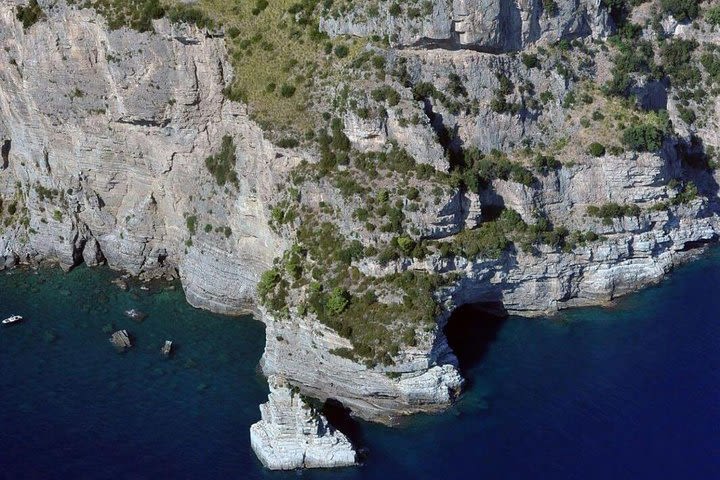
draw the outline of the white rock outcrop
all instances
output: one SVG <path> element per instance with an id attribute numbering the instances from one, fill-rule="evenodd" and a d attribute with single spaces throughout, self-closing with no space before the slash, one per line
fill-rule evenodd
<path id="1" fill-rule="evenodd" d="M 273 470 L 289 470 L 301 468 L 325 468 L 356 465 L 356 452 L 352 444 L 344 434 L 331 426 L 323 415 L 305 402 L 299 394 L 292 390 L 285 380 L 276 376 L 271 376 L 267 379 L 271 388 L 267 403 L 260 405 L 261 420 L 250 427 L 251 446 L 264 466 Z"/>

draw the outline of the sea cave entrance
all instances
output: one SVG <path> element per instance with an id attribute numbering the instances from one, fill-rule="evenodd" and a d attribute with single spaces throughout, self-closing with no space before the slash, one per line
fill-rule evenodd
<path id="1" fill-rule="evenodd" d="M 466 372 L 481 362 L 496 339 L 508 316 L 501 302 L 464 304 L 453 312 L 444 330 L 449 346 L 457 356 L 461 373 L 467 378 Z"/>

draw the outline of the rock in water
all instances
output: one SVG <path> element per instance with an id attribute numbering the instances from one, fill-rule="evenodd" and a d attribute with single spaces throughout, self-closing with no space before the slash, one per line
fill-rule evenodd
<path id="1" fill-rule="evenodd" d="M 139 310 L 132 308 L 134 309 L 126 310 L 124 313 L 126 316 L 136 321 L 137 322 L 142 322 L 147 316 L 147 314 Z"/>
<path id="2" fill-rule="evenodd" d="M 129 287 L 128 282 L 121 278 L 118 278 L 113 280 L 110 282 L 119 288 L 123 291 L 129 291 Z"/>
<path id="3" fill-rule="evenodd" d="M 324 416 L 306 403 L 299 394 L 292 391 L 286 381 L 280 377 L 271 376 L 267 379 L 271 388 L 267 403 L 260 405 L 261 420 L 250 427 L 251 446 L 264 466 L 273 470 L 289 470 L 299 468 L 324 468 L 356 465 L 356 451 L 346 436 L 332 427 Z"/>
<path id="4" fill-rule="evenodd" d="M 122 351 L 131 347 L 131 343 L 129 335 L 126 330 L 119 330 L 112 334 L 110 341 L 117 349 Z"/>

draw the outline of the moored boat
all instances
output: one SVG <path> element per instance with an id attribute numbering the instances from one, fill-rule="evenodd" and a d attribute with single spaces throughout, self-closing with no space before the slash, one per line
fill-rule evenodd
<path id="1" fill-rule="evenodd" d="M 1 323 L 5 325 L 14 324 L 12 323 L 17 323 L 23 320 L 23 317 L 19 315 L 14 315 L 12 316 L 7 318 L 3 320 L 2 321 Z"/>

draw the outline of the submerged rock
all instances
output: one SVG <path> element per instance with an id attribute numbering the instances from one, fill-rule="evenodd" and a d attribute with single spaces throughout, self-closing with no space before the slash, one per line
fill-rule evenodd
<path id="1" fill-rule="evenodd" d="M 110 341 L 118 350 L 123 351 L 131 347 L 132 346 L 128 332 L 125 330 L 119 330 L 112 334 Z"/>
<path id="2" fill-rule="evenodd" d="M 111 283 L 116 286 L 123 291 L 129 291 L 129 287 L 128 282 L 121 278 L 116 278 L 118 279 L 114 279 Z"/>
<path id="3" fill-rule="evenodd" d="M 137 322 L 141 322 L 147 317 L 146 313 L 136 309 L 129 309 L 124 312 L 126 316 L 136 321 Z"/>
<path id="4" fill-rule="evenodd" d="M 267 403 L 260 405 L 261 420 L 250 427 L 251 446 L 261 462 L 268 468 L 274 470 L 289 470 L 299 468 L 325 468 L 356 465 L 356 451 L 346 436 L 332 427 L 324 416 L 306 403 L 299 394 L 293 391 L 283 378 L 275 376 L 269 377 L 270 392 Z"/>

